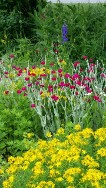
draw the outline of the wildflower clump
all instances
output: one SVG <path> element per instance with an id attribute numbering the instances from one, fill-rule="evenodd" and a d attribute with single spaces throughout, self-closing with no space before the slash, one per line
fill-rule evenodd
<path id="1" fill-rule="evenodd" d="M 99 188 L 106 188 L 106 164 L 105 166 L 106 158 L 106 153 L 105 149 L 106 139 L 106 128 L 101 128 L 95 131 L 89 128 L 82 129 L 78 123 L 73 129 L 73 131 L 67 135 L 66 131 L 62 128 L 58 129 L 55 135 L 51 135 L 48 131 L 46 135 L 48 140 L 39 139 L 36 144 L 35 148 L 32 148 L 27 151 L 21 156 L 16 157 L 12 157 L 12 156 L 8 158 L 8 166 L 5 170 L 4 174 L 2 174 L 4 180 L 2 183 L 3 188 L 13 188 L 13 187 L 17 188 L 21 187 L 34 188 L 57 188 L 61 187 L 74 188 L 78 188 L 76 187 L 83 188 L 87 187 L 94 188 L 92 187 Z M 103 139 L 101 141 L 101 131 L 103 131 L 104 135 Z"/>

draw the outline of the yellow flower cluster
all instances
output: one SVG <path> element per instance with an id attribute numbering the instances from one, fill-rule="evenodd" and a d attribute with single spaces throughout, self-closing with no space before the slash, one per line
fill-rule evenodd
<path id="1" fill-rule="evenodd" d="M 89 167 L 90 168 L 95 167 L 99 167 L 99 163 L 96 162 L 90 155 L 86 155 L 82 161 L 82 164 Z"/>
<path id="2" fill-rule="evenodd" d="M 100 146 L 102 143 L 106 141 L 106 128 L 99 128 L 101 129 L 97 129 L 94 134 L 94 138 L 96 139 L 98 143 L 97 142 L 96 146 Z"/>
<path id="3" fill-rule="evenodd" d="M 63 176 L 66 180 L 67 182 L 72 183 L 74 180 L 74 175 L 79 174 L 81 173 L 81 169 L 79 168 L 70 168 L 66 170 Z"/>
<path id="4" fill-rule="evenodd" d="M 106 152 L 105 148 L 101 144 L 99 147 L 94 145 L 98 137 L 98 143 L 106 142 L 106 138 L 101 142 L 101 133 L 100 135 L 101 130 L 93 131 L 92 129 L 88 128 L 81 130 L 80 124 L 77 124 L 74 131 L 68 135 L 66 134 L 65 129 L 61 128 L 57 130 L 57 132 L 53 138 L 52 134 L 52 138 L 50 132 L 47 132 L 47 136 L 51 138 L 48 140 L 39 140 L 36 145 L 35 149 L 31 149 L 26 152 L 20 157 L 9 157 L 8 162 L 9 166 L 4 174 L 4 179 L 6 173 L 6 178 L 3 182 L 3 188 L 13 188 L 20 180 L 20 184 L 22 184 L 23 178 L 17 178 L 19 172 L 22 172 L 28 176 L 28 179 L 26 183 L 26 188 L 56 188 L 60 187 L 75 188 L 79 187 L 102 188 L 106 188 L 106 173 L 104 168 L 105 160 L 101 163 L 98 159 L 106 157 Z M 28 169 L 30 172 L 32 173 L 28 173 Z M 104 130 L 105 133 L 105 127 Z M 100 136 L 100 141 L 99 139 Z M 92 140 L 93 137 L 93 142 Z M 94 146 L 94 151 L 93 149 Z"/>
<path id="5" fill-rule="evenodd" d="M 45 74 L 43 73 L 48 74 L 50 74 L 50 70 L 46 68 L 40 68 L 36 67 L 35 69 L 30 69 L 30 74 L 36 74 L 34 75 L 38 76 L 41 74 Z"/>

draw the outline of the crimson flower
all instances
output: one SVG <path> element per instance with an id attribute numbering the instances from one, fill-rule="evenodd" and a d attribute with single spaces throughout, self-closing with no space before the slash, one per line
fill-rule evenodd
<path id="1" fill-rule="evenodd" d="M 48 87 L 48 92 L 53 92 L 53 87 L 54 86 L 50 85 Z"/>
<path id="2" fill-rule="evenodd" d="M 80 68 L 80 72 L 83 72 L 83 68 Z"/>
<path id="3" fill-rule="evenodd" d="M 32 69 L 35 69 L 36 67 L 37 66 L 32 66 Z"/>
<path id="4" fill-rule="evenodd" d="M 21 76 L 21 73 L 18 73 L 17 76 Z"/>
<path id="5" fill-rule="evenodd" d="M 63 87 L 67 85 L 63 82 L 60 82 L 59 86 Z"/>
<path id="6" fill-rule="evenodd" d="M 22 90 L 17 90 L 17 94 L 21 94 L 22 92 Z"/>
<path id="7" fill-rule="evenodd" d="M 102 72 L 100 76 L 104 78 L 106 78 L 106 74 L 103 73 Z"/>
<path id="8" fill-rule="evenodd" d="M 70 74 L 68 73 L 67 73 L 63 76 L 66 78 L 70 78 Z"/>
<path id="9" fill-rule="evenodd" d="M 9 58 L 10 57 L 12 60 L 14 58 L 14 54 L 10 54 Z"/>
<path id="10" fill-rule="evenodd" d="M 81 62 L 77 61 L 72 65 L 75 67 L 77 67 L 80 63 Z"/>
<path id="11" fill-rule="evenodd" d="M 95 96 L 97 95 L 93 96 L 93 98 L 95 101 L 102 102 L 100 98 L 98 97 L 100 96 Z"/>
<path id="12" fill-rule="evenodd" d="M 51 74 L 55 74 L 56 72 L 57 71 L 53 70 L 52 69 Z"/>
<path id="13" fill-rule="evenodd" d="M 39 82 L 35 82 L 36 85 L 39 85 Z"/>
<path id="14" fill-rule="evenodd" d="M 46 74 L 40 74 L 40 77 L 46 77 L 48 75 Z"/>
<path id="15" fill-rule="evenodd" d="M 88 59 L 88 56 L 84 56 L 82 57 L 84 60 Z"/>
<path id="16" fill-rule="evenodd" d="M 28 87 L 31 87 L 32 85 L 32 83 L 30 83 L 29 82 Z"/>
<path id="17" fill-rule="evenodd" d="M 31 108 L 35 108 L 37 106 L 35 104 L 31 104 Z"/>
<path id="18" fill-rule="evenodd" d="M 75 73 L 72 77 L 71 75 L 72 80 L 75 80 L 79 78 L 81 76 L 79 74 Z"/>
<path id="19" fill-rule="evenodd" d="M 59 51 L 58 50 L 54 50 L 54 51 L 57 55 Z"/>
<path id="20" fill-rule="evenodd" d="M 27 82 L 30 78 L 29 77 L 25 77 L 25 79 Z"/>
<path id="21" fill-rule="evenodd" d="M 24 96 L 27 96 L 27 93 L 24 93 Z"/>
<path id="22" fill-rule="evenodd" d="M 22 91 L 25 91 L 26 89 L 26 87 L 22 87 Z"/>
<path id="23" fill-rule="evenodd" d="M 7 70 L 6 72 L 5 70 L 4 74 L 8 74 Z"/>
<path id="24" fill-rule="evenodd" d="M 58 69 L 58 73 L 62 73 L 63 70 L 62 69 Z"/>
<path id="25" fill-rule="evenodd" d="M 75 89 L 75 86 L 74 85 L 70 85 L 70 89 Z"/>
<path id="26" fill-rule="evenodd" d="M 52 80 L 55 81 L 56 81 L 57 78 L 56 77 L 52 77 Z"/>
<path id="27" fill-rule="evenodd" d="M 94 91 L 88 86 L 86 86 L 85 89 L 87 93 L 92 93 Z"/>
<path id="28" fill-rule="evenodd" d="M 54 63 L 50 63 L 50 66 L 54 66 Z"/>
<path id="29" fill-rule="evenodd" d="M 93 59 L 91 58 L 90 57 L 89 62 L 93 62 Z"/>
<path id="30" fill-rule="evenodd" d="M 5 95 L 9 94 L 9 92 L 7 89 L 5 92 L 4 90 L 4 94 L 7 94 Z"/>
<path id="31" fill-rule="evenodd" d="M 46 86 L 44 84 L 40 84 L 41 88 L 42 87 Z"/>
<path id="32" fill-rule="evenodd" d="M 76 91 L 75 93 L 76 97 L 78 95 L 78 91 Z"/>
<path id="33" fill-rule="evenodd" d="M 43 61 L 42 60 L 41 65 L 45 65 L 45 61 Z"/>
<path id="34" fill-rule="evenodd" d="M 40 96 L 43 92 L 44 91 L 40 91 Z"/>
<path id="35" fill-rule="evenodd" d="M 51 98 L 55 101 L 56 101 L 60 98 L 58 96 L 54 94 L 54 95 L 51 96 Z"/>

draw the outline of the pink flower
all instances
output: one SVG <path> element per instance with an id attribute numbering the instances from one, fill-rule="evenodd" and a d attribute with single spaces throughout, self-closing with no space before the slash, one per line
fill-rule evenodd
<path id="1" fill-rule="evenodd" d="M 32 85 L 32 83 L 30 83 L 29 82 L 28 87 L 31 87 Z"/>
<path id="2" fill-rule="evenodd" d="M 72 80 L 75 80 L 80 78 L 80 75 L 76 73 L 72 76 L 71 75 Z"/>
<path id="3" fill-rule="evenodd" d="M 5 95 L 9 94 L 9 92 L 7 89 L 5 92 L 4 90 L 4 94 L 7 94 Z"/>
<path id="4" fill-rule="evenodd" d="M 45 61 L 43 61 L 42 60 L 41 65 L 45 65 Z"/>
<path id="5" fill-rule="evenodd" d="M 88 59 L 88 56 L 84 56 L 82 57 L 84 60 Z"/>
<path id="6" fill-rule="evenodd" d="M 70 83 L 65 83 L 65 86 L 68 87 L 70 86 Z"/>
<path id="7" fill-rule="evenodd" d="M 9 58 L 10 57 L 12 60 L 14 58 L 14 54 L 10 54 Z"/>
<path id="8" fill-rule="evenodd" d="M 56 77 L 52 77 L 52 80 L 55 81 L 56 81 L 57 78 Z"/>
<path id="9" fill-rule="evenodd" d="M 32 69 L 35 69 L 36 67 L 37 66 L 32 66 Z"/>
<path id="10" fill-rule="evenodd" d="M 48 92 L 53 92 L 53 87 L 54 86 L 50 85 L 48 87 Z"/>
<path id="11" fill-rule="evenodd" d="M 26 91 L 26 87 L 22 87 L 22 91 Z"/>
<path id="12" fill-rule="evenodd" d="M 36 85 L 39 85 L 39 82 L 35 82 Z"/>
<path id="13" fill-rule="evenodd" d="M 87 92 L 88 93 L 92 93 L 94 91 L 88 86 L 86 86 L 85 89 Z"/>
<path id="14" fill-rule="evenodd" d="M 54 51 L 57 55 L 59 51 L 58 50 L 54 50 Z"/>
<path id="15" fill-rule="evenodd" d="M 94 67 L 96 65 L 92 63 L 91 62 L 90 67 Z"/>
<path id="16" fill-rule="evenodd" d="M 59 73 L 59 77 L 62 77 L 64 75 L 60 74 Z"/>
<path id="17" fill-rule="evenodd" d="M 36 74 L 34 73 L 30 73 L 30 76 L 36 76 Z"/>
<path id="18" fill-rule="evenodd" d="M 93 62 L 93 59 L 91 58 L 90 57 L 89 62 Z"/>
<path id="19" fill-rule="evenodd" d="M 31 108 L 35 108 L 37 106 L 35 104 L 31 104 Z"/>
<path id="20" fill-rule="evenodd" d="M 40 84 L 41 88 L 42 87 L 46 86 L 44 84 Z"/>
<path id="21" fill-rule="evenodd" d="M 68 73 L 67 73 L 63 76 L 66 78 L 70 78 L 70 74 Z"/>
<path id="22" fill-rule="evenodd" d="M 29 77 L 25 77 L 25 79 L 27 82 L 30 78 Z"/>
<path id="23" fill-rule="evenodd" d="M 104 78 L 106 78 L 106 74 L 103 73 L 102 72 L 100 76 Z"/>
<path id="24" fill-rule="evenodd" d="M 56 95 L 52 95 L 51 98 L 56 101 L 60 98 Z"/>
<path id="25" fill-rule="evenodd" d="M 95 96 L 97 95 L 93 96 L 93 98 L 95 101 L 102 102 L 100 98 L 98 97 L 100 96 Z"/>
<path id="26" fill-rule="evenodd" d="M 11 67 L 14 69 L 16 69 L 16 66 L 14 65 Z"/>
<path id="27" fill-rule="evenodd" d="M 58 73 L 61 73 L 63 70 L 62 69 L 58 69 Z"/>
<path id="28" fill-rule="evenodd" d="M 22 92 L 22 90 L 17 90 L 17 94 L 21 94 Z"/>
<path id="29" fill-rule="evenodd" d="M 78 95 L 78 92 L 76 90 L 75 95 Z"/>
<path id="30" fill-rule="evenodd" d="M 50 62 L 50 66 L 54 66 L 54 65 L 53 61 L 51 64 Z"/>
<path id="31" fill-rule="evenodd" d="M 40 74 L 40 77 L 46 77 L 48 75 L 46 74 Z"/>
<path id="32" fill-rule="evenodd" d="M 37 77 L 37 80 L 41 80 L 43 79 L 39 77 L 38 79 Z"/>
<path id="33" fill-rule="evenodd" d="M 77 67 L 80 63 L 81 62 L 77 61 L 72 65 L 75 67 Z"/>
<path id="34" fill-rule="evenodd" d="M 82 82 L 80 80 L 76 80 L 75 83 L 80 86 L 82 85 Z"/>
<path id="35" fill-rule="evenodd" d="M 64 82 L 60 82 L 59 86 L 64 87 L 65 85 L 65 83 Z"/>
<path id="36" fill-rule="evenodd" d="M 83 72 L 83 68 L 80 68 L 80 72 Z"/>
<path id="37" fill-rule="evenodd" d="M 7 70 L 6 72 L 5 70 L 4 74 L 8 74 Z"/>
<path id="38" fill-rule="evenodd" d="M 75 86 L 74 85 L 70 85 L 70 89 L 75 89 Z"/>
<path id="39" fill-rule="evenodd" d="M 60 59 L 59 62 L 62 62 L 64 60 Z"/>
<path id="40" fill-rule="evenodd" d="M 24 93 L 24 96 L 27 96 L 27 93 Z"/>
<path id="41" fill-rule="evenodd" d="M 90 67 L 90 69 L 88 69 L 89 74 L 90 72 L 94 72 L 94 71 L 92 67 Z"/>
<path id="42" fill-rule="evenodd" d="M 44 91 L 40 91 L 39 95 L 40 93 L 40 96 L 43 92 Z"/>
<path id="43" fill-rule="evenodd" d="M 52 69 L 51 74 L 55 74 L 56 72 L 57 71 L 53 70 Z"/>

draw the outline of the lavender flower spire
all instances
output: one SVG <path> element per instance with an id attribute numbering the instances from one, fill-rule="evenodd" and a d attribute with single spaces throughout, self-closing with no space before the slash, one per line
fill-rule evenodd
<path id="1" fill-rule="evenodd" d="M 63 43 L 68 41 L 67 35 L 68 33 L 68 29 L 66 24 L 63 24 L 62 29 L 62 41 Z"/>
<path id="2" fill-rule="evenodd" d="M 62 29 L 62 35 L 67 35 L 68 31 L 67 25 L 65 24 L 63 24 Z"/>

